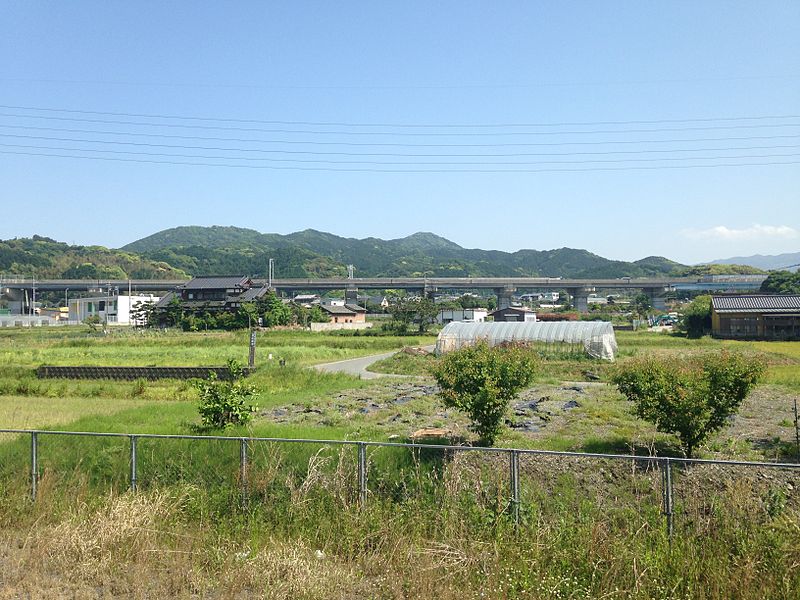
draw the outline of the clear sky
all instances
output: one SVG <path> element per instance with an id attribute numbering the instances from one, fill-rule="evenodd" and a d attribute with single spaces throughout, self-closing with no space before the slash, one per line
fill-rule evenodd
<path id="1" fill-rule="evenodd" d="M 116 247 L 168 227 L 183 225 L 235 225 L 278 234 L 312 228 L 350 237 L 398 238 L 417 231 L 433 231 L 464 246 L 505 250 L 577 247 L 625 261 L 660 254 L 685 263 L 737 255 L 800 251 L 800 3 L 796 1 L 546 2 L 39 2 L 4 0 L 0 12 L 0 239 L 40 234 L 69 242 Z"/>

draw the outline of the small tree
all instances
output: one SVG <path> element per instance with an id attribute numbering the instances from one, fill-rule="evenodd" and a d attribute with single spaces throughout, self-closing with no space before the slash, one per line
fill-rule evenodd
<path id="1" fill-rule="evenodd" d="M 640 293 L 633 297 L 631 304 L 631 308 L 641 317 L 647 316 L 653 307 L 650 297 L 644 293 Z"/>
<path id="2" fill-rule="evenodd" d="M 698 338 L 702 336 L 711 329 L 712 322 L 711 315 L 711 296 L 707 295 L 701 295 L 696 298 L 684 309 L 683 314 L 682 327 L 686 332 L 688 338 Z"/>
<path id="3" fill-rule="evenodd" d="M 634 403 L 634 413 L 639 417 L 654 424 L 659 432 L 676 434 L 687 457 L 692 457 L 697 447 L 711 435 L 724 427 L 730 417 L 737 412 L 742 403 L 762 375 L 764 367 L 760 360 L 739 354 L 724 351 L 717 354 L 704 356 L 698 361 L 690 363 L 651 358 L 630 363 L 618 369 L 612 376 L 612 381 L 627 398 Z"/>
<path id="4" fill-rule="evenodd" d="M 481 342 L 445 355 L 432 370 L 441 389 L 440 394 L 446 406 L 464 411 L 472 421 L 471 429 L 479 435 L 479 445 L 492 446 L 502 427 L 502 422 L 511 400 L 533 380 L 537 364 L 532 352 L 519 346 L 497 347 L 490 348 L 486 342 Z"/>
<path id="5" fill-rule="evenodd" d="M 87 317 L 83 320 L 83 324 L 87 325 L 91 332 L 96 332 L 98 327 L 101 323 L 100 315 L 91 315 Z"/>
<path id="6" fill-rule="evenodd" d="M 245 425 L 250 422 L 257 406 L 249 404 L 258 397 L 257 389 L 244 381 L 244 374 L 243 369 L 237 361 L 228 360 L 229 380 L 223 381 L 218 379 L 216 373 L 212 372 L 207 380 L 200 380 L 194 383 L 200 394 L 199 411 L 201 418 L 201 429 L 223 429 L 238 425 Z"/>

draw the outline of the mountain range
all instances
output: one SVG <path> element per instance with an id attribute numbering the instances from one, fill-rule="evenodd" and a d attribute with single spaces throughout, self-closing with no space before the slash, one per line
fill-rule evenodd
<path id="1" fill-rule="evenodd" d="M 346 277 L 348 265 L 354 265 L 356 277 L 384 276 L 389 277 L 418 276 L 446 277 L 535 276 L 586 278 L 604 278 L 746 273 L 759 273 L 759 269 L 747 266 L 720 264 L 696 266 L 683 265 L 663 257 L 651 256 L 632 262 L 609 260 L 583 249 L 523 250 L 509 252 L 465 248 L 433 233 L 419 232 L 403 238 L 387 240 L 372 237 L 363 239 L 348 238 L 310 229 L 285 235 L 265 233 L 246 228 L 219 226 L 185 226 L 164 230 L 130 243 L 120 249 L 110 249 L 99 246 L 73 246 L 41 236 L 0 241 L 0 273 L 30 276 L 98 279 L 119 278 L 180 278 L 199 275 L 245 274 L 265 277 L 270 259 L 274 260 L 276 277 Z"/>

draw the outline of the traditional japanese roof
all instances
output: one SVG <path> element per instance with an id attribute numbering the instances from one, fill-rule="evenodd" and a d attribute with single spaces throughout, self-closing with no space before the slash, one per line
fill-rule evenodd
<path id="1" fill-rule="evenodd" d="M 248 302 L 260 298 L 266 294 L 269 290 L 268 286 L 264 286 L 260 288 L 250 288 L 245 291 L 234 300 L 238 301 L 243 302 Z"/>
<path id="2" fill-rule="evenodd" d="M 366 313 L 367 309 L 358 305 L 354 304 L 346 304 L 345 307 L 355 313 Z"/>
<path id="3" fill-rule="evenodd" d="M 156 308 L 166 308 L 172 301 L 177 295 L 173 292 L 167 292 L 155 305 Z"/>
<path id="4" fill-rule="evenodd" d="M 712 296 L 712 307 L 715 313 L 788 313 L 800 312 L 800 295 L 740 295 L 736 296 Z"/>
<path id="5" fill-rule="evenodd" d="M 230 276 L 228 277 L 197 277 L 181 285 L 180 289 L 188 290 L 209 289 L 224 289 L 245 288 L 250 286 L 250 279 L 245 276 Z"/>
<path id="6" fill-rule="evenodd" d="M 334 315 L 352 315 L 356 312 L 345 306 L 331 305 L 321 305 L 321 308 L 328 313 Z"/>

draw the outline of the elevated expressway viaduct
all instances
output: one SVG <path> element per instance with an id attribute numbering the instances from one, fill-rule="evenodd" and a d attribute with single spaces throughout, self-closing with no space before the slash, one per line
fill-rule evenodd
<path id="1" fill-rule="evenodd" d="M 411 293 L 432 296 L 442 292 L 490 290 L 497 296 L 500 309 L 509 306 L 513 295 L 520 291 L 567 291 L 576 310 L 587 312 L 589 295 L 598 291 L 627 290 L 640 290 L 650 297 L 655 308 L 663 308 L 665 293 L 681 289 L 734 292 L 756 292 L 766 276 L 760 275 L 725 276 L 593 279 L 544 278 L 540 277 L 487 277 L 473 278 L 451 277 L 398 277 L 302 279 L 253 279 L 254 285 L 261 286 L 267 285 L 278 292 L 290 294 L 306 291 L 323 292 L 333 290 L 344 290 L 347 298 L 354 300 L 359 290 L 405 290 Z M 172 290 L 186 281 L 178 280 L 38 280 L 18 278 L 0 279 L 0 293 L 13 296 L 26 295 L 45 291 L 72 292 L 105 292 L 115 288 L 124 293 L 128 289 L 139 292 L 163 292 Z"/>

